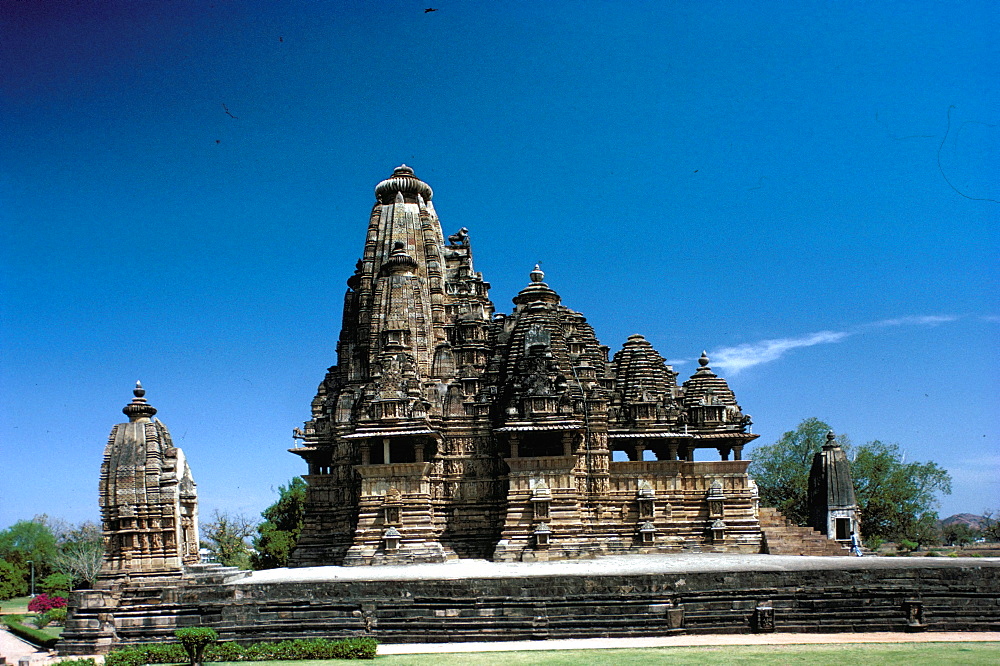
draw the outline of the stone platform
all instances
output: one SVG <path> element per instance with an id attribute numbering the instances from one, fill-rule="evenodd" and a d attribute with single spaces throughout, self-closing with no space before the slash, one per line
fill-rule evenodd
<path id="1" fill-rule="evenodd" d="M 529 564 L 469 560 L 400 567 L 322 567 L 263 571 L 221 583 L 194 576 L 153 593 L 148 581 L 141 602 L 119 607 L 77 607 L 64 651 L 80 653 L 101 625 L 113 644 L 171 639 L 175 627 L 200 625 L 214 627 L 224 640 L 248 641 L 369 635 L 384 643 L 448 642 L 760 632 L 1000 631 L 1000 558 L 871 558 L 714 554 L 629 556 Z"/>

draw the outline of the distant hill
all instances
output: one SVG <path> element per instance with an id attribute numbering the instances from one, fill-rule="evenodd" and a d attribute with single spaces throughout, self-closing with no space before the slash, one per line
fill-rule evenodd
<path id="1" fill-rule="evenodd" d="M 945 527 L 955 524 L 964 524 L 974 529 L 980 529 L 982 525 L 983 517 L 984 516 L 967 513 L 962 513 L 950 516 L 939 521 L 940 526 Z"/>

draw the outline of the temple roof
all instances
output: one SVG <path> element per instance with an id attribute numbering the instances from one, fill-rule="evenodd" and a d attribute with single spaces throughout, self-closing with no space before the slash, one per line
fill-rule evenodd
<path id="1" fill-rule="evenodd" d="M 846 454 L 837 441 L 834 432 L 828 431 L 826 441 L 821 450 L 814 455 L 809 481 L 811 496 L 818 493 L 815 498 L 822 504 L 825 495 L 825 506 L 829 508 L 842 507 L 856 507 L 856 499 L 848 460 Z"/>
<path id="2" fill-rule="evenodd" d="M 672 388 L 676 387 L 676 374 L 665 363 L 664 359 L 642 335 L 630 335 L 623 348 L 614 355 L 613 363 L 616 378 L 615 387 L 620 394 L 624 403 L 657 401 L 672 394 Z"/>
<path id="3" fill-rule="evenodd" d="M 415 202 L 418 195 L 425 201 L 431 200 L 433 196 L 433 190 L 428 184 L 415 177 L 413 169 L 404 164 L 395 169 L 391 177 L 378 183 L 375 189 L 375 196 L 381 204 L 391 204 L 395 202 L 398 194 L 403 196 L 404 201 Z"/>
<path id="4" fill-rule="evenodd" d="M 717 376 L 709 366 L 710 359 L 704 351 L 698 361 L 700 366 L 690 378 L 683 383 L 684 393 L 683 403 L 686 408 L 701 406 L 708 403 L 728 406 L 737 406 L 735 396 L 725 379 Z"/>

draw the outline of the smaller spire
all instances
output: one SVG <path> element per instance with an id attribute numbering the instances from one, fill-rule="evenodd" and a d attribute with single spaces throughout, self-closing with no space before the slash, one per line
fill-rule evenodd
<path id="1" fill-rule="evenodd" d="M 536 263 L 535 268 L 529 273 L 531 282 L 535 283 L 539 283 L 543 281 L 545 276 L 544 272 L 540 269 L 540 265 Z"/>
<path id="2" fill-rule="evenodd" d="M 137 381 L 133 393 L 134 397 L 132 401 L 122 409 L 122 412 L 129 417 L 130 421 L 135 421 L 141 418 L 148 418 L 158 413 L 155 408 L 148 404 L 144 396 L 146 392 L 142 386 L 140 381 Z"/>

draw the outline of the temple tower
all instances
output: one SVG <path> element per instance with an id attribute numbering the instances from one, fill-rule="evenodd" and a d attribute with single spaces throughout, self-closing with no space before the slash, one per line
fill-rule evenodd
<path id="1" fill-rule="evenodd" d="M 173 444 L 167 427 L 153 416 L 158 411 L 145 400 L 142 385 L 138 381 L 133 392 L 135 398 L 121 410 L 130 421 L 113 426 L 104 454 L 99 487 L 105 554 L 99 579 L 106 580 L 127 576 L 146 576 L 181 575 L 184 566 L 198 562 L 198 521 L 196 487 L 183 452 Z"/>
<path id="2" fill-rule="evenodd" d="M 830 539 L 846 544 L 850 544 L 852 532 L 860 538 L 859 512 L 850 470 L 850 464 L 844 451 L 836 440 L 835 433 L 828 431 L 823 449 L 814 455 L 808 483 L 808 494 L 810 517 L 810 526 L 826 535 Z"/>
<path id="3" fill-rule="evenodd" d="M 290 564 L 343 563 L 438 561 L 461 554 L 482 556 L 497 528 L 498 463 L 488 435 L 488 405 L 478 408 L 474 402 L 486 364 L 493 306 L 488 297 L 489 284 L 474 270 L 468 232 L 464 228 L 445 239 L 432 200 L 434 191 L 403 164 L 377 186 L 363 254 L 347 283 L 337 364 L 329 369 L 312 404 L 313 417 L 303 429 L 304 446 L 291 450 L 309 462 L 306 524 Z M 450 546 L 441 543 L 448 516 L 458 505 L 467 520 L 449 530 Z"/>

